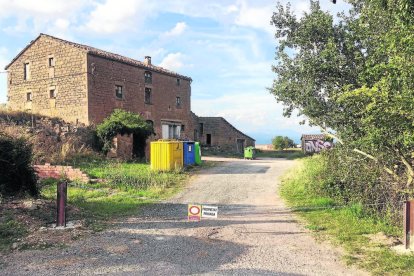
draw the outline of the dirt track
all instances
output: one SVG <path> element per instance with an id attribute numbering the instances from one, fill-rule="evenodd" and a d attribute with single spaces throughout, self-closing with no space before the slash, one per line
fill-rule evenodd
<path id="1" fill-rule="evenodd" d="M 345 267 L 340 260 L 340 255 L 331 246 L 317 243 L 306 230 L 297 223 L 296 219 L 277 196 L 278 177 L 294 165 L 294 161 L 280 160 L 262 160 L 250 161 L 227 159 L 215 167 L 206 170 L 196 177 L 184 191 L 171 200 L 144 208 L 136 217 L 120 223 L 115 228 L 85 240 L 80 241 L 64 249 L 50 249 L 42 251 L 24 251 L 16 253 L 7 258 L 7 265 L 0 274 L 5 275 L 80 275 L 103 274 L 130 275 L 226 274 L 247 275 L 361 275 L 363 272 Z M 200 222 L 186 222 L 187 203 L 214 204 L 219 206 L 219 218 L 215 220 L 204 220 Z"/>

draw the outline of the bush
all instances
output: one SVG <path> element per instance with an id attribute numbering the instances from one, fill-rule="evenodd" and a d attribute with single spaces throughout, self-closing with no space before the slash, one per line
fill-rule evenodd
<path id="1" fill-rule="evenodd" d="M 140 115 L 130 112 L 125 111 L 120 109 L 116 109 L 110 116 L 105 119 L 102 123 L 97 126 L 97 133 L 98 137 L 102 140 L 103 146 L 103 151 L 106 153 L 111 149 L 112 145 L 112 140 L 116 135 L 133 134 L 136 140 L 139 136 L 141 139 L 139 140 L 145 141 L 153 132 L 153 127 L 144 120 Z"/>
<path id="2" fill-rule="evenodd" d="M 365 209 L 375 213 L 383 217 L 391 217 L 394 222 L 400 223 L 401 218 L 402 202 L 406 195 L 405 183 L 401 182 L 397 182 L 388 174 L 383 169 L 380 163 L 367 158 L 363 158 L 358 154 L 340 146 L 331 150 L 326 151 L 314 157 L 315 161 L 312 166 L 319 166 L 318 174 L 315 174 L 311 189 L 318 195 L 333 197 L 337 201 L 343 204 L 362 204 Z"/>
<path id="3" fill-rule="evenodd" d="M 78 155 L 95 154 L 94 150 L 99 151 L 102 147 L 96 144 L 98 140 L 94 126 L 89 126 L 69 124 L 60 119 L 25 112 L 9 111 L 4 111 L 0 110 L 0 128 L 2 133 L 15 139 L 23 139 L 32 147 L 33 159 L 34 164 L 50 163 L 57 164 L 61 164 L 66 163 Z M 60 132 L 63 127 L 68 128 L 69 132 Z"/>
<path id="4" fill-rule="evenodd" d="M 16 139 L 1 133 L 0 134 L 0 194 L 4 196 L 10 196 L 24 193 L 28 193 L 33 196 L 38 195 L 37 182 L 37 178 L 33 167 L 32 166 L 32 150 L 31 146 L 27 144 L 23 138 Z"/>

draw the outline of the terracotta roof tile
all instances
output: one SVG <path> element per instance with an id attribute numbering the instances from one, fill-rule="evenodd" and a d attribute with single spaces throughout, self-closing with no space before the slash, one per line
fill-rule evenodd
<path id="1" fill-rule="evenodd" d="M 13 59 L 11 63 L 6 66 L 6 70 L 28 47 L 41 37 L 46 37 L 51 38 L 60 42 L 80 49 L 85 51 L 90 54 L 109 59 L 121 62 L 142 68 L 153 71 L 173 76 L 191 81 L 191 78 L 174 72 L 161 67 L 152 65 L 148 65 L 140 61 L 130 58 L 117 54 L 106 51 L 93 47 L 69 41 L 49 35 L 41 33 L 39 36 L 28 45 Z"/>

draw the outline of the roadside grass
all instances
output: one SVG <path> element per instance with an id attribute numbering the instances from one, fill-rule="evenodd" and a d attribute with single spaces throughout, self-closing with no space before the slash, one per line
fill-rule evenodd
<path id="1" fill-rule="evenodd" d="M 94 230 L 98 231 L 103 229 L 108 221 L 115 218 L 136 214 L 140 206 L 167 198 L 179 191 L 184 185 L 190 174 L 181 171 L 167 172 L 152 172 L 148 164 L 140 163 L 125 163 L 113 161 L 101 160 L 88 161 L 86 162 L 79 162 L 74 165 L 82 170 L 92 178 L 99 179 L 97 183 L 70 183 L 68 189 L 68 203 L 82 210 L 74 215 L 73 219 L 85 219 L 86 223 Z M 49 179 L 43 182 L 41 192 L 43 197 L 50 199 L 56 198 L 56 184 L 58 180 Z"/>
<path id="2" fill-rule="evenodd" d="M 276 158 L 285 158 L 289 160 L 292 160 L 301 158 L 305 157 L 305 156 L 301 149 L 291 148 L 292 149 L 280 150 L 258 150 L 256 155 L 259 159 L 261 157 Z"/>
<path id="3" fill-rule="evenodd" d="M 4 213 L 0 221 L 0 252 L 4 251 L 10 248 L 11 245 L 27 234 L 27 229 L 20 223 L 13 218 L 12 214 L 6 213 Z"/>
<path id="4" fill-rule="evenodd" d="M 414 255 L 399 255 L 391 248 L 395 242 L 388 242 L 398 240 L 402 235 L 402 227 L 398 227 L 383 219 L 371 214 L 359 204 L 353 204 L 342 206 L 332 198 L 318 195 L 312 187 L 320 184 L 321 163 L 316 156 L 300 160 L 298 166 L 286 174 L 282 179 L 282 184 L 280 190 L 281 195 L 299 216 L 303 218 L 306 223 L 306 228 L 314 232 L 317 238 L 330 240 L 335 244 L 344 248 L 346 253 L 344 258 L 348 265 L 355 264 L 367 270 L 376 275 L 414 275 Z M 373 239 L 371 237 L 380 234 L 386 236 L 387 241 Z"/>

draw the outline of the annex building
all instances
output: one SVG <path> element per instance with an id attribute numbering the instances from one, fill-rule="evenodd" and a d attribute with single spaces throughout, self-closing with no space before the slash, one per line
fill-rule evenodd
<path id="1" fill-rule="evenodd" d="M 45 34 L 40 34 L 37 38 L 30 42 L 5 68 L 8 72 L 8 96 L 7 109 L 25 111 L 52 117 L 59 117 L 68 122 L 90 125 L 102 122 L 113 110 L 119 108 L 139 114 L 154 126 L 155 136 L 151 139 L 189 139 L 198 141 L 207 146 L 224 146 L 229 149 L 238 150 L 247 145 L 254 145 L 254 140 L 236 129 L 222 118 L 206 117 L 199 117 L 191 112 L 191 78 L 152 64 L 151 57 L 147 56 L 143 62 L 88 46 L 61 39 Z"/>

